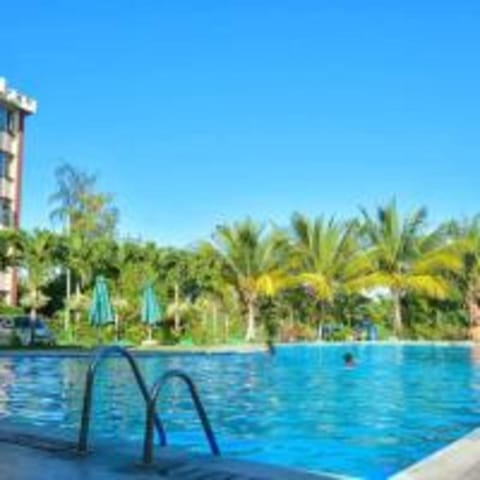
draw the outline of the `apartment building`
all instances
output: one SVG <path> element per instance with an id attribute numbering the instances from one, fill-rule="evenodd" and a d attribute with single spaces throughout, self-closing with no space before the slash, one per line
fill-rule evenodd
<path id="1" fill-rule="evenodd" d="M 19 228 L 20 224 L 22 176 L 24 149 L 25 119 L 28 115 L 35 114 L 37 107 L 36 101 L 8 86 L 6 80 L 0 76 L 0 228 Z M 17 275 L 15 270 L 0 272 L 0 299 L 9 304 L 17 304 Z"/>

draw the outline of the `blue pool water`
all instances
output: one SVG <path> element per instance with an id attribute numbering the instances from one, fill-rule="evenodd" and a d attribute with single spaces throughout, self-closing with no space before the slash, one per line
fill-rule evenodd
<path id="1" fill-rule="evenodd" d="M 384 478 L 467 433 L 480 424 L 480 353 L 469 347 L 407 346 L 312 346 L 279 347 L 275 358 L 262 353 L 229 355 L 165 355 L 140 359 L 139 363 L 149 383 L 168 368 L 181 368 L 190 373 L 198 386 L 224 454 L 314 470 L 378 479 Z M 65 430 L 74 435 L 78 425 L 84 375 L 89 362 L 84 358 L 46 357 L 0 357 L 0 418 Z M 141 397 L 134 388 L 127 365 L 117 358 L 108 360 L 99 372 L 94 413 L 93 437 L 135 443 L 140 453 L 144 413 Z M 202 451 L 207 449 L 182 384 L 172 384 L 159 406 L 169 434 L 170 443 Z M 342 357 L 346 351 L 354 352 L 358 365 L 351 370 L 343 366 Z"/>

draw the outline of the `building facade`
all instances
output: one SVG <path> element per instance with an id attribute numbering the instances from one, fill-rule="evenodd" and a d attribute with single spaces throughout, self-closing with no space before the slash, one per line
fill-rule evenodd
<path id="1" fill-rule="evenodd" d="M 0 228 L 19 228 L 20 224 L 22 178 L 24 146 L 25 120 L 27 116 L 35 113 L 37 108 L 36 101 L 9 87 L 5 79 L 0 76 Z M 13 268 L 8 271 L 0 272 L 0 301 L 12 305 L 17 303 L 17 273 Z"/>

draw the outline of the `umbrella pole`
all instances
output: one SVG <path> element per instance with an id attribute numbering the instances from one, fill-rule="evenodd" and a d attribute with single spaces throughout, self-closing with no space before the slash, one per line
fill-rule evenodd
<path id="1" fill-rule="evenodd" d="M 148 339 L 151 343 L 152 339 L 152 326 L 149 325 L 148 330 Z"/>

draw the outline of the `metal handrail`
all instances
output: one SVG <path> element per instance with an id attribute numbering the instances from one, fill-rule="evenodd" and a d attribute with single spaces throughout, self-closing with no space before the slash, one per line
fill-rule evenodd
<path id="1" fill-rule="evenodd" d="M 200 420 L 212 454 L 216 456 L 220 456 L 220 450 L 206 413 L 196 388 L 193 382 L 187 374 L 179 370 L 174 369 L 167 372 L 161 376 L 153 386 L 150 392 L 150 398 L 147 404 L 143 456 L 143 464 L 150 465 L 153 461 L 154 428 L 155 405 L 163 387 L 171 379 L 176 378 L 182 380 L 187 386 L 198 416 Z"/>
<path id="2" fill-rule="evenodd" d="M 119 346 L 108 346 L 99 348 L 89 366 L 86 376 L 81 420 L 77 448 L 80 453 L 86 453 L 87 451 L 92 402 L 93 388 L 95 376 L 98 368 L 102 361 L 113 354 L 118 354 L 127 360 L 132 370 L 138 386 L 147 405 L 152 403 L 150 397 L 145 381 L 133 356 L 125 349 Z M 161 421 L 154 409 L 152 416 L 152 425 L 154 422 L 162 446 L 166 446 L 167 441 L 164 429 Z"/>

